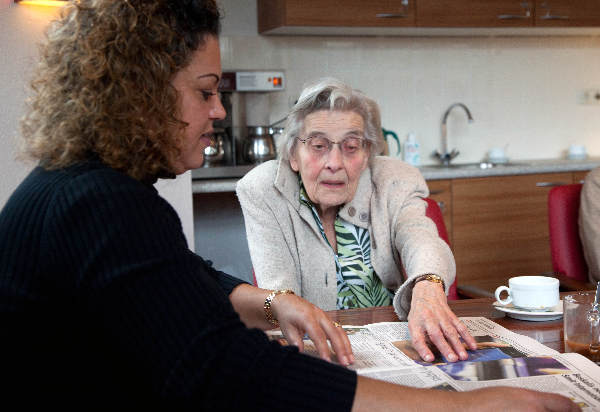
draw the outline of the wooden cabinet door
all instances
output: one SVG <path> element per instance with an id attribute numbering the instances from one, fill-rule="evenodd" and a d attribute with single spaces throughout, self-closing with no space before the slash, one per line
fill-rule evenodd
<path id="1" fill-rule="evenodd" d="M 417 26 L 424 27 L 510 27 L 533 26 L 534 6 L 533 0 L 525 1 L 519 0 L 418 0 L 417 7 Z"/>
<path id="2" fill-rule="evenodd" d="M 452 190 L 451 192 L 452 185 L 452 181 L 448 179 L 445 180 L 433 180 L 427 181 L 430 193 L 429 197 L 436 201 L 440 207 L 450 242 L 452 246 Z"/>
<path id="3" fill-rule="evenodd" d="M 536 0 L 535 17 L 535 25 L 545 27 L 554 26 L 587 27 L 600 26 L 600 1 L 596 0 Z"/>
<path id="4" fill-rule="evenodd" d="M 583 183 L 584 180 L 587 175 L 590 171 L 576 171 L 578 172 L 573 172 L 573 179 L 572 183 Z"/>
<path id="5" fill-rule="evenodd" d="M 352 27 L 388 27 L 415 26 L 415 0 L 371 0 L 367 1 L 361 0 L 258 0 L 257 4 L 258 12 L 258 25 L 259 33 L 283 26 L 314 26 L 325 27 L 329 26 Z"/>
<path id="6" fill-rule="evenodd" d="M 573 180 L 571 172 L 497 177 L 457 179 L 452 181 L 453 239 L 453 248 L 456 261 L 459 284 L 468 284 L 469 280 L 502 279 L 512 276 L 537 274 L 552 270 L 549 242 L 547 211 L 547 193 L 554 185 L 567 184 Z"/>

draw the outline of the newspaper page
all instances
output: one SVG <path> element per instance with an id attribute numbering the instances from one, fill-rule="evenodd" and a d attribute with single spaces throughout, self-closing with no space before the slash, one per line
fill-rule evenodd
<path id="1" fill-rule="evenodd" d="M 407 322 L 385 322 L 359 326 L 345 326 L 357 362 L 349 367 L 360 375 L 406 386 L 454 391 L 466 391 L 493 386 L 511 386 L 561 394 L 570 398 L 586 411 L 600 411 L 600 367 L 583 356 L 575 353 L 561 354 L 529 337 L 515 333 L 486 318 L 480 317 L 462 317 L 461 319 L 477 342 L 477 350 L 468 350 L 469 358 L 464 361 L 449 363 L 435 348 L 431 348 L 436 357 L 431 363 L 423 361 L 411 344 Z M 304 353 L 319 356 L 313 343 L 306 336 Z M 280 332 L 269 332 L 271 339 L 277 339 L 283 344 L 287 344 Z"/>

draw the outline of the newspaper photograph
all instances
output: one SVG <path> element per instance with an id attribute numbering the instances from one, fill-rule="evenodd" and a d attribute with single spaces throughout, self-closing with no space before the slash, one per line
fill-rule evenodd
<path id="1" fill-rule="evenodd" d="M 586 411 L 600 411 L 600 367 L 585 357 L 576 353 L 561 354 L 529 337 L 515 333 L 486 318 L 480 317 L 461 317 L 461 321 L 465 324 L 477 342 L 477 350 L 467 350 L 469 357 L 466 361 L 448 362 L 435 348 L 430 347 L 436 358 L 430 362 L 423 361 L 412 346 L 407 322 L 385 322 L 359 326 L 343 326 L 349 338 L 356 360 L 349 368 L 355 370 L 359 375 L 406 386 L 453 391 L 466 391 L 493 386 L 509 386 L 562 394 L 570 398 Z M 315 345 L 305 336 L 303 352 L 318 357 Z M 268 336 L 284 345 L 288 344 L 280 331 L 269 331 Z M 332 351 L 332 358 L 335 362 L 335 356 Z"/>

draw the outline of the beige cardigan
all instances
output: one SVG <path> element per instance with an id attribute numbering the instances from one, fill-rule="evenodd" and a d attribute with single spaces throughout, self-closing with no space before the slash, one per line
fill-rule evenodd
<path id="1" fill-rule="evenodd" d="M 244 215 L 250 254 L 259 286 L 268 289 L 289 288 L 324 310 L 336 310 L 337 284 L 333 251 L 323 238 L 309 209 L 300 205 L 298 177 L 287 161 L 273 160 L 256 167 L 238 182 L 236 190 Z M 371 259 L 373 267 L 386 287 L 396 291 L 393 304 L 400 319 L 407 319 L 412 293 L 412 279 L 421 274 L 432 273 L 440 275 L 445 281 L 446 293 L 455 276 L 455 262 L 448 246 L 438 235 L 435 224 L 425 216 L 426 202 L 421 199 L 428 196 L 428 189 L 422 176 L 417 169 L 397 159 L 388 157 L 376 157 L 362 174 L 353 200 L 343 206 L 339 213 L 342 218 L 357 226 L 369 229 L 371 241 Z M 404 266 L 408 281 L 401 274 Z"/>
<path id="2" fill-rule="evenodd" d="M 589 272 L 588 273 L 589 280 L 594 283 L 600 280 L 600 168 L 596 168 L 587 175 L 582 189 L 579 219 L 579 232 L 582 243 L 585 259 L 588 265 Z"/>

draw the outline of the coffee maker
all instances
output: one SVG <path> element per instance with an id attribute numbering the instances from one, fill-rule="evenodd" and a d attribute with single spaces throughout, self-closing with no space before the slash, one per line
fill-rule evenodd
<path id="1" fill-rule="evenodd" d="M 266 93 L 284 90 L 284 74 L 280 71 L 237 71 L 233 72 L 223 72 L 219 87 L 219 91 L 221 95 L 221 101 L 227 113 L 225 119 L 214 122 L 215 134 L 215 145 L 220 145 L 219 140 L 222 140 L 222 155 L 220 154 L 221 150 L 205 150 L 205 157 L 208 161 L 208 167 L 221 166 L 229 166 L 252 165 L 270 157 L 268 156 L 253 156 L 247 153 L 256 153 L 247 148 L 252 147 L 257 148 L 256 142 L 250 142 L 256 135 L 257 126 L 248 124 L 248 116 L 252 117 L 252 112 L 257 110 L 268 111 L 268 104 L 261 104 Z M 210 162 L 210 158 L 212 153 L 221 158 L 217 163 Z M 274 156 L 274 145 L 270 149 Z M 261 145 L 265 147 L 270 145 Z"/>

